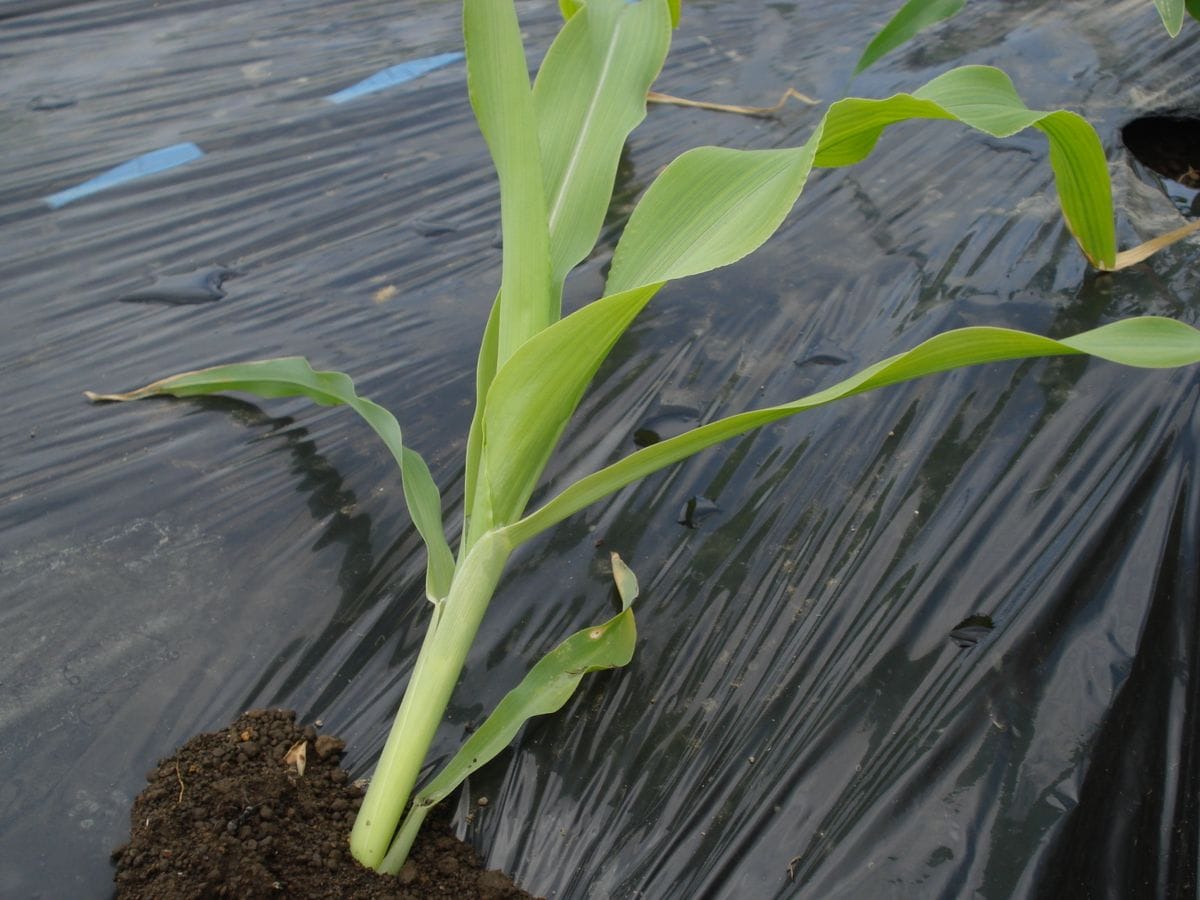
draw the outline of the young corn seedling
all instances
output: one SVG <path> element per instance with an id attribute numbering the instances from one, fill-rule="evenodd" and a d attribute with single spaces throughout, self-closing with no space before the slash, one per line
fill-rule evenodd
<path id="1" fill-rule="evenodd" d="M 498 175 L 503 242 L 501 282 L 482 340 L 476 375 L 477 400 L 466 449 L 464 517 L 454 551 L 446 538 L 438 489 L 424 460 L 406 445 L 391 413 L 357 393 L 348 375 L 314 369 L 302 358 L 270 359 L 185 372 L 127 393 L 89 396 L 96 401 L 241 392 L 265 398 L 303 395 L 322 405 L 346 405 L 376 431 L 396 460 L 413 523 L 427 545 L 428 630 L 351 836 L 352 853 L 365 865 L 387 872 L 398 871 L 429 808 L 505 747 L 525 720 L 561 708 L 586 672 L 627 664 L 637 639 L 631 605 L 637 582 L 618 559 L 613 564 L 625 609 L 613 619 L 571 636 L 534 667 L 446 767 L 413 796 L 420 772 L 485 611 L 514 549 L 604 496 L 721 441 L 808 409 L 896 383 L 968 365 L 1051 355 L 1088 354 L 1129 366 L 1168 367 L 1200 362 L 1200 332 L 1173 319 L 1132 318 L 1059 340 L 998 327 L 973 327 L 947 332 L 791 403 L 735 413 L 640 450 L 583 478 L 532 511 L 525 509 L 542 471 L 594 374 L 623 333 L 667 282 L 736 262 L 768 240 L 789 213 L 813 168 L 847 166 L 865 158 L 889 124 L 910 119 L 953 120 L 999 138 L 1033 127 L 1046 136 L 1066 224 L 1093 265 L 1111 269 L 1117 258 L 1110 185 L 1100 140 L 1086 121 L 1067 111 L 1040 112 L 1027 109 L 1002 71 L 976 66 L 952 70 L 914 91 L 884 99 L 844 99 L 830 105 L 804 146 L 754 151 L 703 147 L 682 154 L 662 172 L 641 198 L 616 247 L 603 295 L 565 318 L 560 312 L 563 281 L 596 243 L 612 193 L 619 154 L 629 134 L 644 116 L 647 91 L 662 66 L 679 12 L 679 0 L 560 0 L 564 23 L 531 87 L 514 4 L 492 0 L 466 0 L 463 7 L 469 96 Z"/>

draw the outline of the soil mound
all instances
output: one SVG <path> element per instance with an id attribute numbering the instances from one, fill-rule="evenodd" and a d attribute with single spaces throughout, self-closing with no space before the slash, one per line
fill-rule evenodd
<path id="1" fill-rule="evenodd" d="M 130 842 L 114 852 L 118 900 L 175 900 L 230 897 L 245 898 L 431 898 L 444 897 L 507 900 L 531 897 L 500 872 L 484 870 L 474 849 L 451 834 L 447 812 L 434 810 L 399 876 L 382 876 L 359 865 L 349 854 L 348 836 L 363 793 L 338 764 L 345 743 L 312 727 L 298 727 L 293 711 L 256 710 L 245 713 L 224 731 L 195 736 L 147 775 L 148 785 L 133 803 Z"/>

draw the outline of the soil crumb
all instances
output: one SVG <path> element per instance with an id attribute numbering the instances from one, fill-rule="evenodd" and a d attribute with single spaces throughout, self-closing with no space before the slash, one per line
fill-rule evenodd
<path id="1" fill-rule="evenodd" d="M 130 842 L 113 852 L 118 900 L 203 900 L 207 898 L 390 898 L 396 900 L 451 897 L 508 900 L 531 897 L 498 871 L 484 871 L 475 850 L 452 835 L 447 811 L 434 809 L 406 864 L 398 876 L 382 876 L 359 865 L 349 854 L 348 835 L 363 794 L 338 764 L 344 745 L 339 739 L 297 725 L 293 711 L 256 710 L 245 713 L 227 730 L 195 736 L 147 775 L 148 785 L 133 803 Z"/>

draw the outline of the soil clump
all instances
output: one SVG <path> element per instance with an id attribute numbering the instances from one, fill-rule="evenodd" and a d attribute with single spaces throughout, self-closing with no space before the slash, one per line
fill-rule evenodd
<path id="1" fill-rule="evenodd" d="M 348 836 L 363 793 L 338 764 L 345 743 L 311 727 L 298 727 L 293 711 L 256 710 L 245 713 L 225 731 L 196 735 L 147 775 L 148 785 L 133 803 L 130 842 L 115 851 L 117 900 L 201 900 L 205 898 L 352 898 L 366 900 L 420 900 L 445 897 L 508 900 L 531 897 L 498 871 L 484 870 L 474 849 L 456 838 L 450 830 L 448 812 L 435 808 L 398 876 L 382 876 L 358 864 L 349 853 Z"/>

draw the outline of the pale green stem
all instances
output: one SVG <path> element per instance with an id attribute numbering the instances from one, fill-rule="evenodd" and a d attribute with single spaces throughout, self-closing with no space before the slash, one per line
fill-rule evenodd
<path id="1" fill-rule="evenodd" d="M 485 611 L 493 595 L 513 545 L 501 531 L 482 535 L 457 568 L 451 589 L 434 618 L 360 810 L 353 827 L 350 844 L 353 856 L 364 865 L 376 869 L 384 858 L 408 801 Z"/>
<path id="2" fill-rule="evenodd" d="M 434 804 L 418 800 L 408 813 L 378 870 L 381 874 L 396 875 L 405 862 L 421 826 Z"/>

